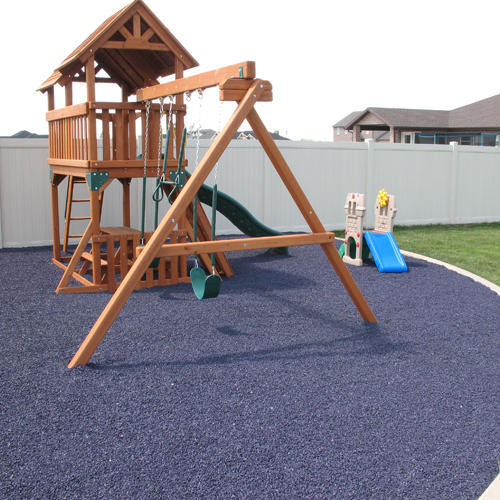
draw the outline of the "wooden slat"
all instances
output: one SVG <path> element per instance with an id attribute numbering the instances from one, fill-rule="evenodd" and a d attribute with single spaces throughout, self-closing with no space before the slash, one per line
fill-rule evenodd
<path id="1" fill-rule="evenodd" d="M 92 253 L 86 251 L 82 253 L 81 258 L 82 259 L 90 263 L 92 263 L 94 260 Z M 100 266 L 105 266 L 107 265 L 107 261 L 106 260 L 101 258 Z"/>
<path id="2" fill-rule="evenodd" d="M 178 279 L 179 275 L 179 260 L 177 256 L 174 256 L 170 258 L 170 278 L 176 280 Z M 177 242 L 178 238 L 178 231 L 172 231 L 170 238 L 171 241 Z M 136 255 L 137 257 L 137 252 Z"/>
<path id="3" fill-rule="evenodd" d="M 46 114 L 46 118 L 49 122 L 65 118 L 86 115 L 88 111 L 89 107 L 87 102 L 79 104 L 64 107 L 56 110 L 48 111 Z"/>
<path id="4" fill-rule="evenodd" d="M 335 236 L 333 232 L 326 232 L 318 233 L 272 236 L 223 240 L 170 244 L 162 245 L 157 255 L 165 257 L 170 256 L 191 255 L 208 254 L 216 252 L 242 251 L 266 248 L 279 248 L 281 247 L 333 243 Z M 140 247 L 135 250 L 139 256 L 145 249 Z"/>
<path id="5" fill-rule="evenodd" d="M 165 284 L 166 276 L 166 259 L 164 258 L 160 258 L 158 268 L 158 281 L 160 285 L 164 285 Z"/>
<path id="6" fill-rule="evenodd" d="M 122 128 L 123 140 L 123 159 L 129 160 L 129 136 L 128 129 L 129 131 L 128 118 L 129 113 L 127 110 L 123 110 L 119 113 L 121 113 Z M 135 156 L 133 159 L 135 160 Z"/>
<path id="7" fill-rule="evenodd" d="M 252 60 L 228 66 L 211 71 L 161 84 L 156 85 L 142 89 L 137 90 L 137 97 L 138 101 L 150 100 L 169 95 L 175 95 L 186 92 L 215 86 L 228 79 L 233 77 L 238 78 L 240 77 L 250 79 L 255 78 L 255 64 Z"/>
<path id="8" fill-rule="evenodd" d="M 110 150 L 111 146 L 110 139 L 110 116 L 108 110 L 103 110 L 102 113 L 103 140 L 103 160 L 110 160 L 110 155 L 111 151 Z"/>
<path id="9" fill-rule="evenodd" d="M 120 275 L 122 281 L 126 275 L 128 271 L 128 241 L 125 235 L 121 235 L 119 241 L 120 249 L 119 247 L 120 254 L 119 252 L 120 260 Z"/>
<path id="10" fill-rule="evenodd" d="M 114 120 L 113 135 L 115 139 L 115 147 L 116 149 L 114 158 L 117 160 L 126 160 L 124 150 L 124 135 L 123 131 L 124 127 L 123 120 L 123 116 L 121 112 L 117 112 L 114 116 Z"/>
<path id="11" fill-rule="evenodd" d="M 104 160 L 93 161 L 89 166 L 93 169 L 108 169 L 128 167 L 130 168 L 135 167 L 144 167 L 144 162 L 141 158 L 140 160 L 110 160 L 102 161 Z M 147 168 L 157 168 L 157 158 L 153 157 L 155 158 L 150 158 L 147 162 Z M 177 161 L 173 159 L 168 160 L 167 167 L 177 168 Z M 157 153 L 157 142 L 153 148 L 153 154 L 155 154 L 155 149 Z M 187 160 L 184 160 L 182 166 L 187 166 Z M 57 160 L 60 162 L 64 162 L 64 160 Z M 88 165 L 90 162 L 86 162 Z M 79 164 L 74 166 L 80 166 Z"/>
<path id="12" fill-rule="evenodd" d="M 107 239 L 106 244 L 107 276 L 107 280 L 108 286 L 110 291 L 114 291 L 116 288 L 115 272 L 114 241 L 112 236 L 109 234 Z"/>
<path id="13" fill-rule="evenodd" d="M 92 284 L 88 286 L 68 287 L 62 287 L 59 291 L 59 293 L 94 293 L 107 291 L 107 287 L 102 285 L 94 285 Z"/>
<path id="14" fill-rule="evenodd" d="M 136 114 L 134 110 L 129 110 L 128 123 L 129 145 L 129 157 L 128 155 L 129 160 L 135 160 L 137 156 L 136 147 L 136 140 L 137 142 L 136 133 Z"/>
<path id="15" fill-rule="evenodd" d="M 97 160 L 97 147 L 96 124 L 96 111 L 93 109 L 89 109 L 87 116 L 87 126 L 88 130 L 87 141 L 88 159 L 93 160 Z M 94 57 L 92 54 L 86 63 L 85 68 L 87 92 L 87 100 L 91 102 L 95 101 L 95 76 Z"/>
<path id="16" fill-rule="evenodd" d="M 92 233 L 92 223 L 89 223 L 80 241 L 77 246 L 65 271 L 56 289 L 56 293 L 60 292 L 62 288 L 66 287 L 73 274 L 78 264 L 90 238 Z"/>
<path id="17" fill-rule="evenodd" d="M 125 109 L 130 110 L 141 111 L 145 110 L 145 104 L 138 102 L 112 102 L 104 101 L 102 102 L 92 102 L 88 103 L 89 109 L 102 110 L 106 109 L 111 110 L 121 110 Z M 173 107 L 173 111 L 186 110 L 186 106 L 174 104 Z M 160 110 L 160 105 L 156 103 L 151 103 L 151 110 Z"/>
<path id="18" fill-rule="evenodd" d="M 142 39 L 137 39 L 134 38 L 123 41 L 109 41 L 102 45 L 104 49 L 127 50 L 139 50 L 162 51 L 169 51 L 168 47 L 162 43 L 152 43 Z"/>

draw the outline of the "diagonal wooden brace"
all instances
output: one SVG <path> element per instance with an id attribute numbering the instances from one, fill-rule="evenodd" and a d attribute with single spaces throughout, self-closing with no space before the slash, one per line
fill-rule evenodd
<path id="1" fill-rule="evenodd" d="M 176 225 L 180 217 L 184 215 L 194 197 L 230 142 L 234 134 L 252 109 L 264 90 L 264 86 L 260 80 L 255 80 L 237 107 L 227 124 L 214 141 L 181 192 L 160 223 L 143 250 L 127 274 L 99 317 L 69 364 L 68 368 L 87 363 L 110 327 L 118 315 L 151 262 L 157 255 L 160 248 Z"/>
<path id="2" fill-rule="evenodd" d="M 251 109 L 247 117 L 247 120 L 253 130 L 279 175 L 305 219 L 313 233 L 322 233 L 326 230 L 312 207 L 299 184 L 278 148 L 259 116 L 255 109 Z M 321 246 L 332 266 L 336 272 L 364 320 L 371 322 L 377 322 L 376 318 L 357 285 L 339 255 L 333 244 L 323 243 Z"/>

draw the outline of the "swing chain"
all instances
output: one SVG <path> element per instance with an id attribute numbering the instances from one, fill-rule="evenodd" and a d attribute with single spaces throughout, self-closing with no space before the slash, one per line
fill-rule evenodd
<path id="1" fill-rule="evenodd" d="M 143 153 L 144 167 L 144 172 L 143 174 L 145 178 L 147 175 L 147 159 L 148 153 L 149 131 L 149 121 L 151 102 L 149 99 L 147 102 L 146 100 L 146 121 L 145 128 L 144 149 Z"/>
<path id="2" fill-rule="evenodd" d="M 199 161 L 200 142 L 201 132 L 201 114 L 203 98 L 203 89 L 197 89 L 199 105 L 198 110 L 198 115 L 197 120 L 198 122 L 196 126 L 197 127 L 195 132 L 196 142 L 196 151 L 195 168 L 197 168 Z"/>
<path id="3" fill-rule="evenodd" d="M 162 151 L 163 135 L 162 118 L 164 114 L 164 97 L 160 98 L 160 106 L 159 129 L 158 149 L 157 162 L 157 178 L 161 177 L 160 176 L 161 170 L 161 157 Z"/>

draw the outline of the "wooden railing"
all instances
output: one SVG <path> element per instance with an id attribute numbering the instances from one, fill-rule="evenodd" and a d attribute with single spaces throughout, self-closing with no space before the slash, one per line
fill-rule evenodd
<path id="1" fill-rule="evenodd" d="M 144 103 L 112 102 L 95 102 L 69 106 L 57 110 L 49 111 L 46 116 L 49 123 L 49 155 L 51 159 L 68 160 L 91 160 L 91 145 L 97 143 L 98 137 L 89 137 L 89 115 L 95 114 L 96 119 L 102 122 L 102 161 L 137 161 L 137 141 L 138 135 L 142 135 L 142 151 L 146 150 L 146 107 Z M 158 156 L 159 135 L 160 127 L 160 104 L 152 104 L 149 114 L 147 156 L 149 160 L 156 160 Z M 169 148 L 169 157 L 173 158 L 173 148 Z M 100 128 L 93 127 L 99 135 Z M 165 135 L 165 123 L 162 131 Z"/>
<path id="2" fill-rule="evenodd" d="M 84 103 L 78 105 L 70 106 L 57 110 L 51 111 L 47 113 L 47 119 L 49 123 L 49 158 L 79 160 L 88 160 L 88 104 Z"/>

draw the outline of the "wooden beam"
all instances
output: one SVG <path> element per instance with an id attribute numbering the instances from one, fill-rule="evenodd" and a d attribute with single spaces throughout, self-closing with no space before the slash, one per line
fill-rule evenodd
<path id="1" fill-rule="evenodd" d="M 92 233 L 92 222 L 89 223 L 77 246 L 65 271 L 56 289 L 56 293 L 60 293 L 61 289 L 65 287 L 68 283 L 72 276 L 78 264 L 90 238 Z"/>
<path id="2" fill-rule="evenodd" d="M 154 32 L 149 26 L 146 31 L 142 34 L 141 38 L 144 40 L 148 41 L 154 34 Z"/>
<path id="3" fill-rule="evenodd" d="M 89 107 L 88 103 L 84 103 L 67 106 L 63 108 L 58 109 L 49 111 L 46 114 L 46 120 L 50 122 L 51 121 L 58 120 L 64 118 L 74 117 L 78 116 L 87 115 Z"/>
<path id="4" fill-rule="evenodd" d="M 133 36 L 138 39 L 141 35 L 141 19 L 140 15 L 137 13 L 133 15 Z"/>
<path id="5" fill-rule="evenodd" d="M 170 95 L 175 95 L 190 91 L 212 87 L 217 85 L 230 78 L 240 78 L 251 79 L 255 78 L 255 63 L 252 61 L 249 61 L 221 68 L 211 71 L 161 84 L 156 85 L 137 90 L 137 97 L 138 101 L 150 100 Z"/>
<path id="6" fill-rule="evenodd" d="M 242 251 L 266 248 L 275 248 L 319 244 L 330 244 L 334 242 L 335 237 L 334 233 L 325 231 L 324 233 L 299 234 L 291 235 L 273 236 L 209 241 L 162 245 L 157 255 L 159 257 L 206 254 L 221 252 L 238 251 Z M 137 247 L 136 252 L 138 256 L 145 249 L 142 247 Z"/>
<path id="7" fill-rule="evenodd" d="M 315 233 L 324 233 L 325 229 L 319 218 L 316 214 L 291 170 L 259 116 L 253 107 L 248 113 L 247 120 L 282 180 L 312 231 Z M 327 244 L 322 244 L 321 246 L 324 252 L 363 318 L 369 322 L 377 322 L 376 318 L 361 292 L 338 253 L 334 246 Z"/>
<path id="8" fill-rule="evenodd" d="M 140 256 L 138 257 L 99 317 L 69 364 L 68 368 L 87 363 L 104 336 L 116 318 L 161 247 L 186 211 L 201 186 L 231 141 L 233 136 L 245 119 L 264 89 L 259 86 L 261 82 L 257 80 L 248 91 L 244 99 L 240 102 L 227 124 L 211 145 L 205 155 L 177 198 L 168 211 L 149 240 Z"/>
<path id="9" fill-rule="evenodd" d="M 103 44 L 102 48 L 106 49 L 125 50 L 142 50 L 161 51 L 165 51 L 170 52 L 170 50 L 167 46 L 162 43 L 153 43 L 148 41 L 141 38 L 133 38 L 123 41 L 109 41 Z"/>
<path id="10" fill-rule="evenodd" d="M 125 39 L 131 39 L 133 36 L 128 29 L 124 26 L 122 26 L 119 30 L 120 34 L 122 34 Z"/>

